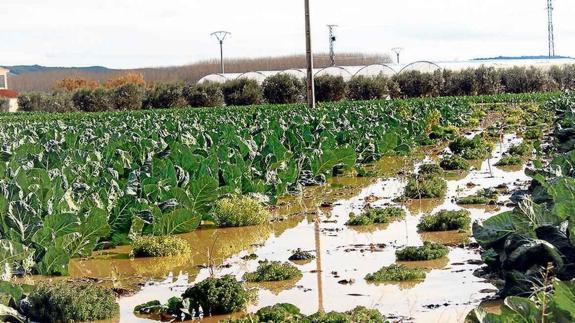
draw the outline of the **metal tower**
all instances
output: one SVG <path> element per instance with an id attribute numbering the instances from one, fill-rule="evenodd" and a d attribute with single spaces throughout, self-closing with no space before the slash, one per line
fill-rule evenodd
<path id="1" fill-rule="evenodd" d="M 551 58 L 555 56 L 555 41 L 554 36 L 553 15 L 553 0 L 547 0 L 548 23 L 548 42 L 549 58 Z"/>
<path id="2" fill-rule="evenodd" d="M 403 50 L 403 48 L 399 47 L 394 47 L 396 48 L 392 48 L 392 50 L 396 55 L 397 60 L 397 64 L 400 64 L 400 54 Z"/>
<path id="3" fill-rule="evenodd" d="M 219 42 L 220 46 L 220 58 L 221 74 L 225 73 L 224 59 L 223 50 L 223 43 L 227 36 L 231 35 L 231 33 L 226 31 L 216 31 L 210 35 L 216 37 Z"/>
<path id="4" fill-rule="evenodd" d="M 332 66 L 332 67 L 336 65 L 335 60 L 335 56 L 334 45 L 337 39 L 335 35 L 335 31 L 333 30 L 339 25 L 327 25 L 327 26 L 329 30 L 329 39 L 330 49 L 329 53 L 330 59 L 330 66 Z"/>

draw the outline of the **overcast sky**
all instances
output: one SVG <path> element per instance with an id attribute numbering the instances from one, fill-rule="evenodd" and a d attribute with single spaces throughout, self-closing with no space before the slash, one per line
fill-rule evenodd
<path id="1" fill-rule="evenodd" d="M 0 0 L 0 65 L 37 64 L 52 66 L 79 66 L 100 65 L 116 68 L 179 65 L 205 59 L 217 58 L 219 54 L 217 42 L 208 35 L 213 31 L 222 29 L 232 31 L 232 36 L 225 44 L 226 57 L 250 57 L 304 53 L 304 31 L 303 0 L 47 0 Z M 378 0 L 311 0 L 313 37 L 315 52 L 328 52 L 327 24 L 339 24 L 336 51 L 375 53 L 388 53 L 393 46 L 405 47 L 403 61 L 426 59 L 440 61 L 503 55 L 538 55 L 547 53 L 547 20 L 545 0 L 406 0 L 400 1 Z M 555 0 L 555 25 L 557 54 L 575 56 L 575 0 Z"/>

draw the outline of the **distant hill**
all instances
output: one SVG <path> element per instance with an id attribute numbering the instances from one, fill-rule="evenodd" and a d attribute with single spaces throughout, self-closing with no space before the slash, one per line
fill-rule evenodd
<path id="1" fill-rule="evenodd" d="M 471 59 L 475 61 L 492 60 L 531 60 L 550 59 L 573 59 L 572 57 L 566 56 L 555 56 L 550 58 L 549 56 L 545 55 L 538 55 L 534 56 L 501 56 L 485 58 L 477 58 Z"/>
<path id="2" fill-rule="evenodd" d="M 60 71 L 83 72 L 103 73 L 110 72 L 115 70 L 111 69 L 101 66 L 77 67 L 49 67 L 38 65 L 19 65 L 15 66 L 5 66 L 5 68 L 8 68 L 12 74 L 18 75 L 28 73 L 47 72 Z"/>

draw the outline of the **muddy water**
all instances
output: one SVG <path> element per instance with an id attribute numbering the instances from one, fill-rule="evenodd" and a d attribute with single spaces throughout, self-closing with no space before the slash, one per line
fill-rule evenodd
<path id="1" fill-rule="evenodd" d="M 344 226 L 351 212 L 360 213 L 368 200 L 374 207 L 394 204 L 392 200 L 401 195 L 406 183 L 406 178 L 394 176 L 384 179 L 345 177 L 337 178 L 327 186 L 306 190 L 303 196 L 282 201 L 274 212 L 279 217 L 290 215 L 289 220 L 258 227 L 230 229 L 203 229 L 181 236 L 190 242 L 196 252 L 188 257 L 171 259 L 128 259 L 129 247 L 124 247 L 100 253 L 90 259 L 74 261 L 71 266 L 72 275 L 78 277 L 95 277 L 103 279 L 117 287 L 133 288 L 142 282 L 146 282 L 134 296 L 120 298 L 121 322 L 149 321 L 132 314 L 134 306 L 155 299 L 165 302 L 169 297 L 180 295 L 191 283 L 203 280 L 210 275 L 210 269 L 203 267 L 208 261 L 208 254 L 219 266 L 214 269 L 216 275 L 232 274 L 240 278 L 247 271 L 255 270 L 260 259 L 286 261 L 292 250 L 299 248 L 315 252 L 319 259 L 305 264 L 297 264 L 304 274 L 299 280 L 249 286 L 257 288 L 258 301 L 249 307 L 249 311 L 280 302 L 294 303 L 307 315 L 321 310 L 348 310 L 358 305 L 374 308 L 391 317 L 408 318 L 418 322 L 461 322 L 469 310 L 478 305 L 495 287 L 472 274 L 480 257 L 477 250 L 465 247 L 470 234 L 461 232 L 418 233 L 416 227 L 421 215 L 445 209 L 461 209 L 454 202 L 455 198 L 473 194 L 480 189 L 507 184 L 510 190 L 524 184 L 527 179 L 522 169 L 510 170 L 500 169 L 485 161 L 476 170 L 448 177 L 448 192 L 445 200 L 422 200 L 406 202 L 407 219 L 384 226 L 353 228 Z M 427 278 L 422 281 L 399 283 L 369 284 L 362 278 L 367 274 L 395 263 L 395 250 L 408 245 L 420 245 L 427 240 L 440 242 L 451 246 L 448 258 L 435 261 L 411 263 L 405 265 L 427 269 Z M 385 158 L 375 168 L 393 174 L 414 168 L 414 161 L 400 158 Z M 468 207 L 474 220 L 488 218 L 507 207 Z M 495 164 L 504 150 L 519 140 L 510 134 L 498 145 L 490 162 Z M 258 254 L 258 260 L 242 260 L 241 257 L 251 253 Z M 499 201 L 508 201 L 509 195 L 502 195 Z M 216 321 L 221 318 L 211 318 L 204 321 Z M 331 207 L 317 207 L 322 203 Z M 352 283 L 342 284 L 343 279 Z"/>

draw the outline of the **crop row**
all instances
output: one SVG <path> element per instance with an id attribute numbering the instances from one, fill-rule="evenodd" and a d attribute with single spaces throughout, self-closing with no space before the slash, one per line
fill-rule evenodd
<path id="1" fill-rule="evenodd" d="M 551 161 L 547 163 L 535 162 L 535 167 L 526 171 L 533 179 L 528 191 L 519 197 L 519 206 L 512 211 L 499 214 L 481 223 L 475 223 L 473 227 L 474 237 L 484 250 L 481 256 L 487 265 L 486 271 L 499 277 L 503 283 L 499 295 L 507 298 L 501 315 L 487 314 L 480 310 L 473 312 L 470 317 L 470 322 L 534 321 L 573 321 L 573 294 L 575 290 L 573 284 L 568 282 L 575 278 L 575 98 L 572 94 L 548 101 L 545 108 L 556 113 L 556 118 L 554 130 L 549 139 L 552 145 L 550 153 Z M 510 309 L 520 307 L 530 309 L 527 311 L 514 311 Z M 566 282 L 553 281 L 557 279 Z"/>
<path id="2" fill-rule="evenodd" d="M 414 145 L 429 142 L 429 133 L 435 129 L 446 125 L 463 126 L 471 116 L 473 100 L 458 98 L 325 104 L 314 110 L 298 105 L 121 113 L 3 116 L 0 128 L 0 140 L 3 144 L 0 153 L 0 231 L 4 253 L 0 255 L 0 262 L 18 273 L 29 271 L 42 274 L 66 274 L 70 257 L 87 256 L 102 243 L 125 244 L 132 237 L 142 234 L 169 235 L 192 231 L 204 220 L 211 220 L 211 210 L 214 203 L 222 197 L 232 195 L 250 195 L 273 204 L 280 195 L 300 192 L 304 185 L 319 185 L 332 175 L 389 154 L 408 154 Z M 519 96 L 517 100 L 540 99 L 547 96 Z"/>

